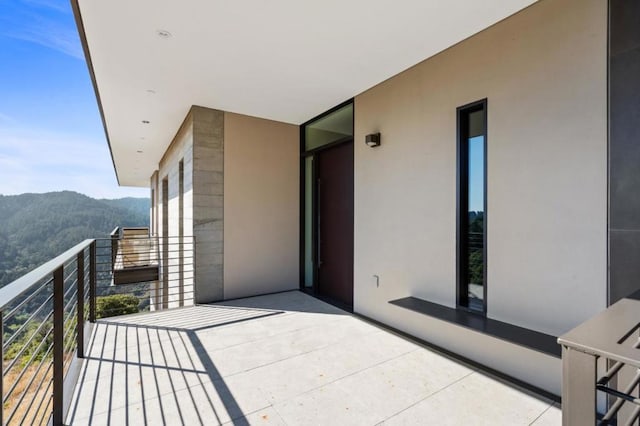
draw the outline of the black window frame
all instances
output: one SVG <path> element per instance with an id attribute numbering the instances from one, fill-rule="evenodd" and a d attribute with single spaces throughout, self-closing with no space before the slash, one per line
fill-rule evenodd
<path id="1" fill-rule="evenodd" d="M 306 198 L 305 181 L 305 162 L 307 157 L 313 157 L 317 153 L 343 143 L 353 141 L 355 137 L 355 98 L 350 98 L 322 113 L 306 121 L 299 126 L 299 157 L 300 155 L 299 183 L 299 289 L 304 292 L 317 295 L 318 270 L 317 269 L 317 223 L 315 213 L 312 218 L 312 231 L 311 236 L 312 242 L 313 281 L 311 289 L 305 286 L 305 202 Z M 353 129 L 352 130 L 353 136 L 344 138 L 309 150 L 306 149 L 306 127 L 311 124 L 349 105 L 353 105 L 352 116 Z M 311 206 L 312 211 L 315 211 L 317 205 L 316 194 L 313 194 Z M 317 167 L 314 160 L 312 172 L 313 180 L 317 179 Z"/>
<path id="2" fill-rule="evenodd" d="M 488 290 L 487 272 L 488 268 L 487 248 L 488 220 L 487 202 L 488 198 L 487 186 L 488 142 L 488 99 L 484 99 L 461 106 L 456 109 L 457 142 L 457 178 L 456 251 L 456 308 L 486 316 L 487 312 Z M 469 307 L 468 288 L 468 246 L 467 242 L 468 222 L 468 180 L 469 164 L 468 159 L 469 122 L 468 117 L 471 113 L 483 110 L 484 144 L 483 187 L 484 191 L 483 210 L 483 281 L 483 309 L 480 311 Z"/>

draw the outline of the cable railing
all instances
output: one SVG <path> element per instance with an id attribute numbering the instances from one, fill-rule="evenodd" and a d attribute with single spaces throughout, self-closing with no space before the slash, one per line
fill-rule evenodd
<path id="1" fill-rule="evenodd" d="M 0 377 L 0 393 L 2 401 L 0 408 L 0 424 L 7 425 L 29 424 L 34 425 L 53 423 L 62 425 L 65 404 L 64 381 L 72 376 L 74 359 L 84 357 L 85 328 L 91 309 L 90 288 L 95 285 L 94 258 L 95 243 L 91 240 L 86 240 L 26 275 L 0 289 Z"/>
<path id="2" fill-rule="evenodd" d="M 484 246 L 484 233 L 482 232 L 468 232 L 467 235 L 468 235 L 468 239 L 467 244 L 470 250 L 471 249 L 482 249 Z"/>
<path id="3" fill-rule="evenodd" d="M 97 318 L 194 305 L 194 279 L 195 275 L 194 260 L 194 236 L 177 236 L 159 237 L 137 232 L 132 235 L 125 228 L 118 234 L 113 234 L 109 239 L 96 239 L 97 307 Z M 116 240 L 113 235 L 120 235 Z"/>
<path id="4" fill-rule="evenodd" d="M 563 425 L 621 425 L 637 426 L 640 422 L 640 291 L 619 301 L 604 311 L 559 338 L 558 342 L 562 345 L 563 373 L 562 399 L 563 411 Z"/>
<path id="5" fill-rule="evenodd" d="M 194 237 L 160 237 L 144 235 L 137 231 L 134 239 L 125 232 L 118 232 L 107 238 L 86 240 L 17 280 L 0 289 L 0 398 L 0 425 L 20 425 L 63 424 L 71 397 L 69 384 L 75 384 L 85 349 L 86 336 L 90 336 L 92 323 L 101 318 L 194 305 Z"/>

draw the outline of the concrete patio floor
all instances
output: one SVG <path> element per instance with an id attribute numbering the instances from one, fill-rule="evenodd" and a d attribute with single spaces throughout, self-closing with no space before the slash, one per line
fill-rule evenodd
<path id="1" fill-rule="evenodd" d="M 283 293 L 153 313 L 139 314 L 98 321 L 76 388 L 67 422 L 76 425 L 170 424 L 303 425 L 405 425 L 561 425 L 561 410 L 551 401 L 518 388 L 375 326 L 343 311 L 300 292 Z"/>

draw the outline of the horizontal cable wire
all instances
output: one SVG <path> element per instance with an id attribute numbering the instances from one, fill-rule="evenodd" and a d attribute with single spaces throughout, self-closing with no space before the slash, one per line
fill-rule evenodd
<path id="1" fill-rule="evenodd" d="M 53 384 L 53 380 L 50 380 L 44 392 L 41 392 L 41 401 L 38 407 L 34 413 L 34 417 L 38 413 L 41 407 L 43 399 L 49 394 L 49 390 Z M 41 380 L 37 388 L 37 389 L 41 389 L 42 384 L 44 380 L 48 375 L 50 370 L 52 370 L 53 366 L 53 362 L 51 361 Z M 6 424 L 10 424 L 12 418 L 17 413 L 18 405 L 16 405 L 13 409 L 11 413 L 7 418 Z M 28 408 L 25 412 L 25 417 L 29 413 L 33 402 L 37 396 L 37 393 Z"/>
<path id="2" fill-rule="evenodd" d="M 32 375 L 29 381 L 20 397 L 18 402 L 16 403 L 16 407 L 21 406 L 29 390 L 38 376 L 42 369 L 46 360 L 47 360 L 53 349 L 53 345 L 50 345 L 47 351 L 40 361 L 38 366 Z M 37 395 L 37 391 L 36 391 L 27 410 L 26 410 L 20 423 L 23 422 L 33 402 L 33 401 Z M 40 382 L 36 388 L 36 390 L 41 388 L 42 384 L 46 377 L 47 373 L 45 373 L 41 378 Z"/>
<path id="3" fill-rule="evenodd" d="M 45 410 L 43 413 L 43 419 L 48 417 L 46 414 L 49 412 L 48 407 L 52 400 L 53 395 L 49 393 L 50 388 L 53 386 L 53 380 L 51 380 L 42 394 L 42 397 L 40 398 L 40 402 L 34 413 L 34 415 L 40 412 L 42 405 L 46 399 L 47 396 L 49 396 L 49 403 L 45 406 Z M 51 363 L 51 367 L 53 367 L 53 363 Z M 47 373 L 48 375 L 48 370 Z"/>
<path id="4" fill-rule="evenodd" d="M 30 301 L 44 288 L 53 282 L 53 278 L 50 278 L 45 282 L 36 290 L 18 305 L 15 307 L 2 317 L 5 322 L 10 318 L 23 306 Z"/>
<path id="5" fill-rule="evenodd" d="M 11 395 L 30 366 L 42 349 L 43 345 L 47 340 L 53 331 L 52 327 L 43 338 L 37 346 L 35 351 L 31 354 L 30 359 L 19 374 L 13 383 L 5 393 L 2 399 L 3 405 Z M 52 350 L 53 346 L 52 343 L 47 350 L 47 354 Z"/>
<path id="6" fill-rule="evenodd" d="M 26 327 L 44 307 L 53 299 L 53 295 L 50 295 L 38 308 L 35 312 L 33 312 L 29 318 L 3 343 L 3 353 L 8 346 L 12 344 L 15 339 L 19 336 Z"/>
<path id="7" fill-rule="evenodd" d="M 14 359 L 9 362 L 4 368 L 4 375 L 6 375 L 13 367 L 22 356 L 24 352 L 31 343 L 35 337 L 41 330 L 44 325 L 47 325 L 49 318 L 51 318 L 53 314 L 52 310 L 45 319 L 32 334 L 28 340 L 22 347 L 16 355 Z"/>

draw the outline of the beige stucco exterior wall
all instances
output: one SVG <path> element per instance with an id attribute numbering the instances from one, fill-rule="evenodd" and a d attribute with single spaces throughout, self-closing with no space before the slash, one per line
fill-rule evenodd
<path id="1" fill-rule="evenodd" d="M 225 131 L 224 228 L 224 296 L 227 299 L 299 288 L 299 273 L 299 130 L 298 126 L 231 113 L 225 113 L 224 124 Z"/>
<path id="2" fill-rule="evenodd" d="M 544 0 L 356 97 L 355 106 L 355 311 L 376 319 L 558 394 L 560 390 L 560 361 L 522 350 L 387 304 L 392 299 L 413 296 L 454 307 L 456 292 L 456 107 L 488 98 L 488 317 L 555 335 L 561 334 L 606 307 L 607 100 L 607 3 L 600 0 Z M 364 145 L 365 134 L 381 131 L 383 145 L 372 150 Z M 373 274 L 380 276 L 380 288 L 376 288 Z"/>

